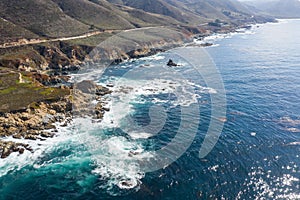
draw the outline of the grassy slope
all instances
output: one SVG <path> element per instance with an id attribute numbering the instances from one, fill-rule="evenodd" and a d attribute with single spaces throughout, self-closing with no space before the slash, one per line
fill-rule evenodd
<path id="1" fill-rule="evenodd" d="M 97 28 L 108 29 L 127 29 L 134 28 L 134 26 L 129 22 L 125 19 L 117 15 L 117 14 L 102 6 L 91 2 L 86 0 L 53 0 L 63 11 L 66 14 L 83 23 L 96 26 Z"/>
<path id="2" fill-rule="evenodd" d="M 101 43 L 89 54 L 89 58 L 96 62 L 101 61 L 101 64 L 105 64 L 110 63 L 116 59 L 124 58 L 123 56 L 127 57 L 131 57 L 133 51 L 144 51 L 146 52 L 145 56 L 150 50 L 166 49 L 176 46 L 182 43 L 187 40 L 187 36 L 173 29 L 166 28 L 160 27 L 150 27 L 152 28 L 130 30 L 132 31 L 121 32 L 105 40 L 105 42 Z"/>
<path id="3" fill-rule="evenodd" d="M 6 49 L 2 49 L 0 52 L 0 67 L 8 67 L 12 69 L 16 69 L 17 66 L 22 63 L 26 63 L 26 64 L 34 69 L 39 68 L 39 64 L 40 65 L 46 62 L 44 58 L 31 46 L 27 46 L 23 47 L 19 47 Z M 26 60 L 31 60 L 28 62 L 26 62 Z"/>
<path id="4" fill-rule="evenodd" d="M 7 42 L 19 40 L 18 39 L 26 38 L 27 39 L 38 38 L 39 36 L 21 27 L 17 26 L 12 23 L 0 18 L 0 44 Z"/>
<path id="5" fill-rule="evenodd" d="M 203 23 L 217 19 L 220 19 L 224 21 L 239 20 L 243 19 L 248 18 L 253 14 L 247 7 L 243 6 L 240 2 L 232 0 L 142 0 L 108 0 L 111 2 L 117 4 L 121 4 L 144 10 L 148 12 L 157 13 L 168 16 L 172 17 L 184 23 L 187 23 L 191 25 L 195 25 Z M 224 15 L 224 11 L 230 12 L 232 15 L 225 14 Z"/>
<path id="6" fill-rule="evenodd" d="M 243 19 L 249 15 L 247 9 L 237 2 L 227 0 L 225 1 L 217 0 L 128 0 L 35 0 L 0 0 L 0 26 L 1 42 L 9 40 L 16 40 L 23 37 L 27 38 L 46 37 L 59 37 L 79 35 L 88 32 L 91 28 L 123 30 L 138 27 L 180 25 L 186 24 L 191 25 L 197 25 L 217 19 L 228 21 L 238 18 Z M 232 17 L 224 14 L 224 10 L 229 11 L 234 14 Z"/>
<path id="7" fill-rule="evenodd" d="M 166 1 L 173 5 L 178 7 L 182 7 L 189 10 L 189 11 L 201 16 L 204 18 L 208 19 L 210 21 L 216 19 L 228 20 L 226 19 L 229 19 L 220 12 L 213 6 L 207 1 L 193 1 L 189 0 L 180 2 L 175 0 L 168 0 Z"/>
<path id="8" fill-rule="evenodd" d="M 75 45 L 82 45 L 94 48 L 95 47 L 100 44 L 100 43 L 113 36 L 115 34 L 109 33 L 102 33 L 104 34 L 97 35 L 82 39 L 76 39 L 74 40 L 66 41 L 66 43 L 72 46 Z"/>
<path id="9" fill-rule="evenodd" d="M 4 112 L 15 111 L 28 108 L 27 106 L 36 102 L 45 101 L 51 101 L 58 100 L 66 95 L 70 94 L 70 90 L 66 89 L 43 87 L 36 83 L 32 81 L 32 80 L 28 74 L 16 72 L 9 69 L 4 68 L 0 68 L 0 112 Z M 20 77 L 22 77 L 22 82 L 20 82 Z"/>
<path id="10" fill-rule="evenodd" d="M 125 19 L 137 27 L 155 26 L 160 25 L 167 25 L 180 24 L 180 22 L 170 17 L 157 14 L 153 13 L 146 12 L 140 9 L 136 9 L 122 5 L 115 5 L 103 0 L 91 0 L 91 2 L 106 8 L 112 12 Z"/>
<path id="11" fill-rule="evenodd" d="M 62 12 L 58 5 L 50 0 L 21 0 L 23 1 L 15 0 L 0 0 L 0 17 L 1 17 L 21 27 L 25 28 L 34 33 L 40 36 L 56 37 L 60 37 L 74 35 L 78 35 L 87 32 L 90 27 L 68 16 Z"/>
<path id="12" fill-rule="evenodd" d="M 123 0 L 121 1 L 109 0 L 110 2 L 115 3 L 126 5 L 135 8 L 143 10 L 147 12 L 149 12 L 163 15 L 171 17 L 183 23 L 188 24 L 193 24 L 202 23 L 204 19 L 204 18 L 193 13 L 181 7 L 177 7 L 170 4 L 167 1 L 163 0 L 142 0 L 144 1 L 138 0 Z"/>
<path id="13" fill-rule="evenodd" d="M 22 38 L 30 39 L 40 37 L 59 37 L 79 35 L 90 31 L 91 26 L 102 29 L 116 29 L 121 30 L 138 27 L 169 25 L 181 24 L 178 21 L 168 16 L 145 12 L 145 11 L 124 6 L 116 6 L 104 0 L 34 0 L 24 0 L 20 1 L 16 0 L 0 0 L 0 25 L 1 43 L 12 41 Z"/>

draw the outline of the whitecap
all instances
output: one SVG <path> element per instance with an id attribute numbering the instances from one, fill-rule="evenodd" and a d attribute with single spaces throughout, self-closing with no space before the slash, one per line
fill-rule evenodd
<path id="1" fill-rule="evenodd" d="M 300 145 L 300 142 L 292 142 L 287 145 Z"/>
<path id="2" fill-rule="evenodd" d="M 130 141 L 123 137 L 116 137 L 116 136 L 101 141 L 100 143 L 95 143 L 95 139 L 89 141 L 87 145 L 90 152 L 92 152 L 92 159 L 97 167 L 92 172 L 99 175 L 101 179 L 106 182 L 100 187 L 106 189 L 110 192 L 112 192 L 114 187 L 117 186 L 121 189 L 129 189 L 139 187 L 141 180 L 144 176 L 144 174 L 141 170 L 137 162 L 137 159 L 141 159 L 145 157 L 149 158 L 152 155 L 148 152 L 145 152 L 142 146 L 134 141 Z"/>
<path id="3" fill-rule="evenodd" d="M 252 132 L 249 134 L 253 137 L 257 136 L 256 135 L 256 132 Z"/>
<path id="4" fill-rule="evenodd" d="M 156 61 L 165 59 L 165 56 L 164 56 L 160 54 L 156 54 L 156 55 L 145 57 L 141 59 L 146 60 L 156 60 Z"/>
<path id="5" fill-rule="evenodd" d="M 12 171 L 17 171 L 27 166 L 32 166 L 36 168 L 40 168 L 40 165 L 36 163 L 41 157 L 59 147 L 60 144 L 72 140 L 72 136 L 69 131 L 67 127 L 60 127 L 60 123 L 56 123 L 57 128 L 58 126 L 59 133 L 52 138 L 48 138 L 44 141 L 40 140 L 32 140 L 20 139 L 16 139 L 12 137 L 8 137 L 1 140 L 6 141 L 10 141 L 24 144 L 28 144 L 33 151 L 33 152 L 25 150 L 23 154 L 18 154 L 20 153 L 15 152 L 11 154 L 6 158 L 1 160 L 0 165 L 0 177 L 3 176 Z"/>

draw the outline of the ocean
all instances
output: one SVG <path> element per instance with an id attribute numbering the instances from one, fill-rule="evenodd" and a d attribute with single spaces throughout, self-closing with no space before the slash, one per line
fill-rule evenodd
<path id="1" fill-rule="evenodd" d="M 101 85 L 108 86 L 113 92 L 102 100 L 108 110 L 101 122 L 88 118 L 76 118 L 68 127 L 60 127 L 58 136 L 44 141 L 23 141 L 30 144 L 35 152 L 25 152 L 21 155 L 13 154 L 6 159 L 0 160 L 0 199 L 120 199 L 124 200 L 139 199 L 257 199 L 300 199 L 300 66 L 300 20 L 279 20 L 279 23 L 273 23 L 254 25 L 251 29 L 223 35 L 214 35 L 205 39 L 204 42 L 213 42 L 214 46 L 203 48 L 196 45 L 177 48 L 148 57 L 132 60 L 89 73 L 89 79 L 93 79 Z M 179 65 L 170 67 L 166 65 L 170 58 Z M 5 140 L 15 140 L 9 137 Z"/>

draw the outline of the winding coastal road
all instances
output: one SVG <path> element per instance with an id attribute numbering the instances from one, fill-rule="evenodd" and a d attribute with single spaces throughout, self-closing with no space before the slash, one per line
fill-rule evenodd
<path id="1" fill-rule="evenodd" d="M 31 39 L 29 40 L 25 39 L 21 39 L 16 42 L 12 42 L 6 43 L 0 45 L 0 48 L 6 48 L 22 46 L 26 45 L 37 44 L 48 42 L 65 41 L 77 39 L 81 39 L 86 38 L 104 33 L 111 32 L 113 31 L 95 31 L 93 32 L 85 33 L 85 34 L 77 36 L 66 37 L 50 39 Z"/>
<path id="2" fill-rule="evenodd" d="M 10 42 L 2 44 L 0 44 L 0 49 L 4 49 L 6 48 L 22 46 L 50 42 L 65 41 L 77 39 L 82 39 L 97 35 L 105 33 L 109 33 L 121 31 L 127 32 L 131 31 L 140 30 L 144 30 L 154 28 L 159 28 L 157 27 L 145 27 L 141 28 L 136 28 L 125 30 L 112 30 L 96 31 L 87 33 L 77 36 L 64 37 L 51 39 L 29 39 L 29 40 L 24 38 L 19 40 L 15 42 Z M 161 27 L 165 27 L 163 26 L 158 26 Z"/>

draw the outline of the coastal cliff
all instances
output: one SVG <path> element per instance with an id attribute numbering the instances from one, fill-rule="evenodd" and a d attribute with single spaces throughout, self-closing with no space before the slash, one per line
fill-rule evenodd
<path id="1" fill-rule="evenodd" d="M 0 84 L 1 88 L 0 92 L 1 96 L 0 119 L 0 138 L 7 138 L 11 137 L 15 139 L 36 140 L 44 140 L 49 137 L 53 137 L 57 132 L 55 125 L 58 122 L 65 126 L 69 123 L 73 116 L 90 116 L 101 120 L 106 109 L 101 102 L 101 97 L 110 93 L 109 89 L 97 85 L 90 81 L 84 81 L 75 85 L 68 82 L 69 78 L 68 74 L 73 73 L 81 69 L 86 67 L 86 63 L 108 62 L 108 65 L 118 63 L 131 58 L 138 58 L 151 55 L 183 44 L 191 39 L 191 34 L 189 34 L 170 29 L 162 28 L 146 28 L 148 29 L 133 30 L 120 33 L 108 38 L 104 41 L 94 39 L 94 45 L 88 45 L 81 41 L 81 44 L 76 44 L 77 41 L 44 43 L 32 45 L 13 47 L 0 50 Z M 0 157 L 5 158 L 13 152 L 19 152 L 21 155 L 25 150 L 32 151 L 30 147 L 19 142 L 6 141 L 5 139 L 0 141 Z M 95 96 L 99 103 L 92 109 L 86 109 Z"/>
<path id="2" fill-rule="evenodd" d="M 56 87 L 45 86 L 35 80 L 30 73 L 22 73 L 6 69 L 1 69 L 0 74 L 1 88 L 0 93 L 1 97 L 0 101 L 1 105 L 0 110 L 0 139 L 0 157 L 5 158 L 15 151 L 21 154 L 26 150 L 32 151 L 31 147 L 21 142 L 10 141 L 9 138 L 22 141 L 27 140 L 44 140 L 50 137 L 54 137 L 57 132 L 57 122 L 62 126 L 67 126 L 75 115 L 81 114 L 81 115 L 94 117 L 96 119 L 102 119 L 104 113 L 106 109 L 102 106 L 101 97 L 111 92 L 107 88 L 97 85 L 91 81 L 84 81 L 68 87 L 63 85 Z M 86 111 L 84 110 L 96 96 L 99 102 L 94 108 Z M 88 111 L 93 113 L 88 113 Z"/>
<path id="3" fill-rule="evenodd" d="M 22 154 L 25 150 L 32 151 L 30 147 L 20 142 L 11 142 L 9 138 L 17 139 L 40 140 L 55 136 L 57 131 L 55 125 L 58 121 L 63 125 L 67 125 L 73 115 L 86 116 L 91 114 L 84 108 L 96 95 L 97 105 L 92 110 L 91 116 L 101 120 L 106 109 L 101 102 L 101 97 L 111 92 L 107 89 L 88 81 L 83 83 L 77 91 L 77 86 L 69 82 L 72 73 L 84 70 L 90 66 L 107 67 L 112 64 L 117 64 L 125 60 L 152 55 L 191 42 L 196 35 L 205 36 L 215 33 L 228 33 L 245 24 L 260 22 L 266 22 L 272 19 L 254 15 L 251 11 L 247 11 L 243 6 L 228 0 L 223 4 L 213 0 L 214 9 L 201 10 L 192 2 L 184 4 L 175 0 L 164 2 L 160 0 L 151 1 L 149 5 L 140 1 L 136 4 L 130 4 L 126 1 L 86 1 L 78 0 L 74 1 L 46 0 L 42 2 L 25 0 L 21 2 L 13 0 L 4 0 L 0 5 L 0 23 L 1 27 L 0 54 L 0 157 L 4 158 L 14 151 Z M 211 1 L 203 1 L 207 8 L 212 8 Z"/>

